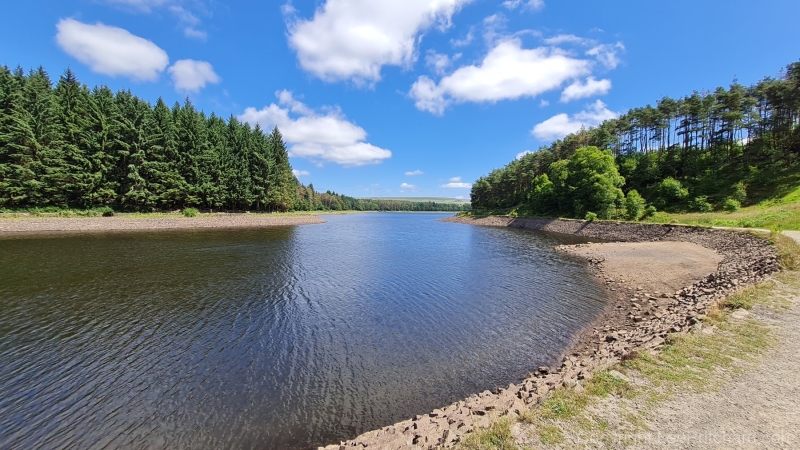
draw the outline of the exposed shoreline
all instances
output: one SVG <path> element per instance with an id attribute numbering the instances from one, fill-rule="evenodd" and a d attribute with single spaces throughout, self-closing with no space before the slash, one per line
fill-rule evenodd
<path id="1" fill-rule="evenodd" d="M 195 217 L 185 217 L 176 214 L 162 215 L 151 217 L 144 215 L 121 215 L 110 217 L 53 217 L 21 216 L 0 219 L 0 236 L 10 236 L 51 232 L 90 232 L 192 229 L 225 228 L 252 228 L 326 223 L 324 219 L 315 214 L 281 215 L 254 213 L 217 213 L 215 214 L 205 214 Z"/>
<path id="2" fill-rule="evenodd" d="M 555 367 L 540 367 L 520 384 L 483 392 L 430 413 L 362 434 L 354 439 L 325 449 L 342 449 L 346 447 L 376 447 L 384 449 L 448 447 L 473 430 L 487 426 L 498 416 L 519 413 L 544 400 L 549 393 L 563 386 L 575 386 L 590 378 L 593 373 L 619 363 L 624 356 L 637 352 L 658 350 L 665 343 L 668 333 L 683 333 L 698 325 L 709 307 L 747 286 L 755 284 L 779 270 L 777 249 L 762 238 L 750 234 L 688 226 L 502 217 L 495 216 L 480 218 L 453 216 L 440 221 L 474 225 L 512 227 L 569 234 L 613 242 L 640 243 L 636 251 L 652 251 L 666 242 L 687 243 L 697 246 L 695 253 L 704 259 L 705 267 L 720 261 L 715 272 L 697 276 L 698 272 L 683 274 L 674 279 L 697 280 L 673 292 L 649 292 L 637 281 L 636 264 L 613 267 L 614 263 L 625 262 L 626 254 L 615 255 L 609 251 L 614 244 L 596 244 L 558 247 L 564 251 L 589 260 L 590 269 L 609 290 L 612 299 L 602 313 L 576 337 L 574 345 L 568 349 Z M 641 283 L 652 288 L 655 284 Z M 620 271 L 628 272 L 621 278 Z"/>

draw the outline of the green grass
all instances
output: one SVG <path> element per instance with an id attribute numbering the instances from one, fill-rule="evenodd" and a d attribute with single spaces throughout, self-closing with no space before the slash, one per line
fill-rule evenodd
<path id="1" fill-rule="evenodd" d="M 514 441 L 511 431 L 511 421 L 507 419 L 499 419 L 490 426 L 489 428 L 478 430 L 470 434 L 456 447 L 463 450 L 517 450 L 518 448 Z"/>

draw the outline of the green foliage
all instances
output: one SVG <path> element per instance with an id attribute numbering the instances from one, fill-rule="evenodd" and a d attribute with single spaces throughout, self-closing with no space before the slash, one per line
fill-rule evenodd
<path id="1" fill-rule="evenodd" d="M 543 174 L 534 178 L 532 184 L 532 189 L 529 195 L 528 202 L 531 209 L 534 213 L 541 214 L 546 214 L 555 210 L 557 203 L 555 196 L 555 189 L 554 185 L 550 180 L 547 174 Z"/>
<path id="2" fill-rule="evenodd" d="M 113 209 L 109 207 L 105 207 L 101 209 L 101 213 L 102 217 L 111 217 L 115 215 L 115 213 Z"/>
<path id="3" fill-rule="evenodd" d="M 197 217 L 199 214 L 199 210 L 195 208 L 189 207 L 190 208 L 185 208 L 182 213 L 184 217 L 192 218 L 193 217 Z"/>
<path id="4" fill-rule="evenodd" d="M 142 211 L 200 208 L 214 210 L 245 210 L 279 212 L 294 210 L 328 210 L 465 211 L 471 206 L 429 202 L 367 200 L 314 191 L 313 186 L 303 186 L 293 175 L 286 146 L 277 127 L 267 133 L 232 116 L 227 120 L 198 111 L 189 100 L 169 107 L 161 98 L 152 105 L 127 91 L 113 92 L 105 86 L 90 88 L 79 83 L 74 74 L 68 69 L 53 86 L 48 74 L 41 67 L 26 75 L 20 68 L 13 72 L 0 66 L 0 208 L 13 211 L 52 207 L 55 211 L 77 210 L 89 215 L 102 215 L 95 208 Z"/>
<path id="5" fill-rule="evenodd" d="M 651 205 L 646 208 L 643 217 L 642 215 L 642 219 L 644 219 L 652 217 L 656 214 L 657 210 L 658 209 L 654 206 Z"/>
<path id="6" fill-rule="evenodd" d="M 626 196 L 624 202 L 626 215 L 626 219 L 635 221 L 640 219 L 644 212 L 646 200 L 635 190 L 630 190 Z"/>
<path id="7" fill-rule="evenodd" d="M 612 155 L 595 147 L 585 147 L 577 150 L 568 160 L 558 161 L 550 165 L 550 177 L 553 181 L 555 195 L 559 202 L 559 210 L 574 216 L 580 217 L 590 210 L 597 211 L 600 218 L 608 219 L 612 217 L 616 209 L 617 204 L 622 202 L 624 198 L 621 188 L 625 181 L 619 174 Z"/>
<path id="8" fill-rule="evenodd" d="M 708 196 L 699 196 L 689 201 L 689 209 L 693 211 L 700 212 L 709 212 L 713 211 L 713 205 L 708 202 Z"/>
<path id="9" fill-rule="evenodd" d="M 479 179 L 472 186 L 473 207 L 479 211 L 507 211 L 526 203 L 531 213 L 541 215 L 554 213 L 581 218 L 588 211 L 596 211 L 601 218 L 614 217 L 622 206 L 622 197 L 613 195 L 614 189 L 623 186 L 610 176 L 598 183 L 600 189 L 589 188 L 589 183 L 576 183 L 576 178 L 592 179 L 574 168 L 576 155 L 590 148 L 606 149 L 613 157 L 619 177 L 626 183 L 626 191 L 636 190 L 661 210 L 677 212 L 688 208 L 705 211 L 710 203 L 721 203 L 727 196 L 743 204 L 774 197 L 776 201 L 789 201 L 791 192 L 800 182 L 800 128 L 796 125 L 800 111 L 800 61 L 787 66 L 777 78 L 767 78 L 747 88 L 734 81 L 728 88 L 699 92 L 676 99 L 666 97 L 651 105 L 632 109 L 617 118 L 604 121 L 594 128 L 583 129 L 519 158 Z M 547 191 L 535 192 L 541 183 L 534 180 L 546 174 L 553 185 L 552 197 Z M 776 179 L 774 175 L 779 172 L 788 173 L 788 179 Z M 794 191 L 795 202 L 800 196 L 800 191 Z"/>
<path id="10" fill-rule="evenodd" d="M 735 212 L 739 210 L 741 206 L 740 202 L 738 200 L 731 198 L 727 198 L 723 204 L 723 210 L 727 211 L 728 212 Z"/>
<path id="11" fill-rule="evenodd" d="M 678 206 L 683 204 L 685 200 L 689 195 L 689 191 L 682 186 L 681 182 L 671 177 L 667 177 L 657 186 L 656 191 L 657 197 L 656 204 L 663 208 L 669 206 Z"/>
<path id="12" fill-rule="evenodd" d="M 737 201 L 741 204 L 745 203 L 747 199 L 747 194 L 746 185 L 742 182 L 736 182 L 732 187 L 732 193 L 730 197 L 731 198 Z"/>
<path id="13" fill-rule="evenodd" d="M 596 213 L 592 212 L 587 212 L 584 218 L 587 221 L 591 222 L 597 219 L 598 217 L 598 215 Z"/>

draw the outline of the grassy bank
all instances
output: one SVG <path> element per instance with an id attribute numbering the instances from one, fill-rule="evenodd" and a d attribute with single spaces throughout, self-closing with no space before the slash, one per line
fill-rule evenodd
<path id="1" fill-rule="evenodd" d="M 752 319 L 744 311 L 757 307 L 779 312 L 791 306 L 790 299 L 800 287 L 800 246 L 788 237 L 773 233 L 772 240 L 779 247 L 783 271 L 772 280 L 744 290 L 713 307 L 691 334 L 672 334 L 661 352 L 633 354 L 620 364 L 597 374 L 579 387 L 559 389 L 542 403 L 516 416 L 501 418 L 488 428 L 475 432 L 459 445 L 464 449 L 508 449 L 547 447 L 584 448 L 617 448 L 641 442 L 641 435 L 648 432 L 646 420 L 657 420 L 653 415 L 656 407 L 680 393 L 700 393 L 721 388 L 735 374 L 745 372 L 763 358 L 765 351 L 777 345 L 778 338 L 772 328 L 761 321 Z"/>
<path id="2" fill-rule="evenodd" d="M 677 223 L 706 226 L 723 226 L 747 228 L 764 228 L 776 231 L 785 230 L 800 230 L 800 186 L 789 190 L 781 197 L 764 200 L 755 205 L 742 208 L 734 212 L 682 213 L 671 213 L 659 212 L 645 221 L 657 223 Z"/>

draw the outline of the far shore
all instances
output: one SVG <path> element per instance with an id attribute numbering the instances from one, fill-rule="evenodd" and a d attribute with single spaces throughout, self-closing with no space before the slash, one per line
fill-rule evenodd
<path id="1" fill-rule="evenodd" d="M 267 213 L 224 213 L 202 214 L 195 217 L 185 217 L 177 213 L 135 214 L 122 214 L 109 217 L 52 217 L 30 214 L 0 214 L 0 236 L 47 232 L 92 232 L 148 230 L 226 228 L 252 228 L 302 225 L 326 223 L 317 213 L 304 213 L 271 214 Z"/>

